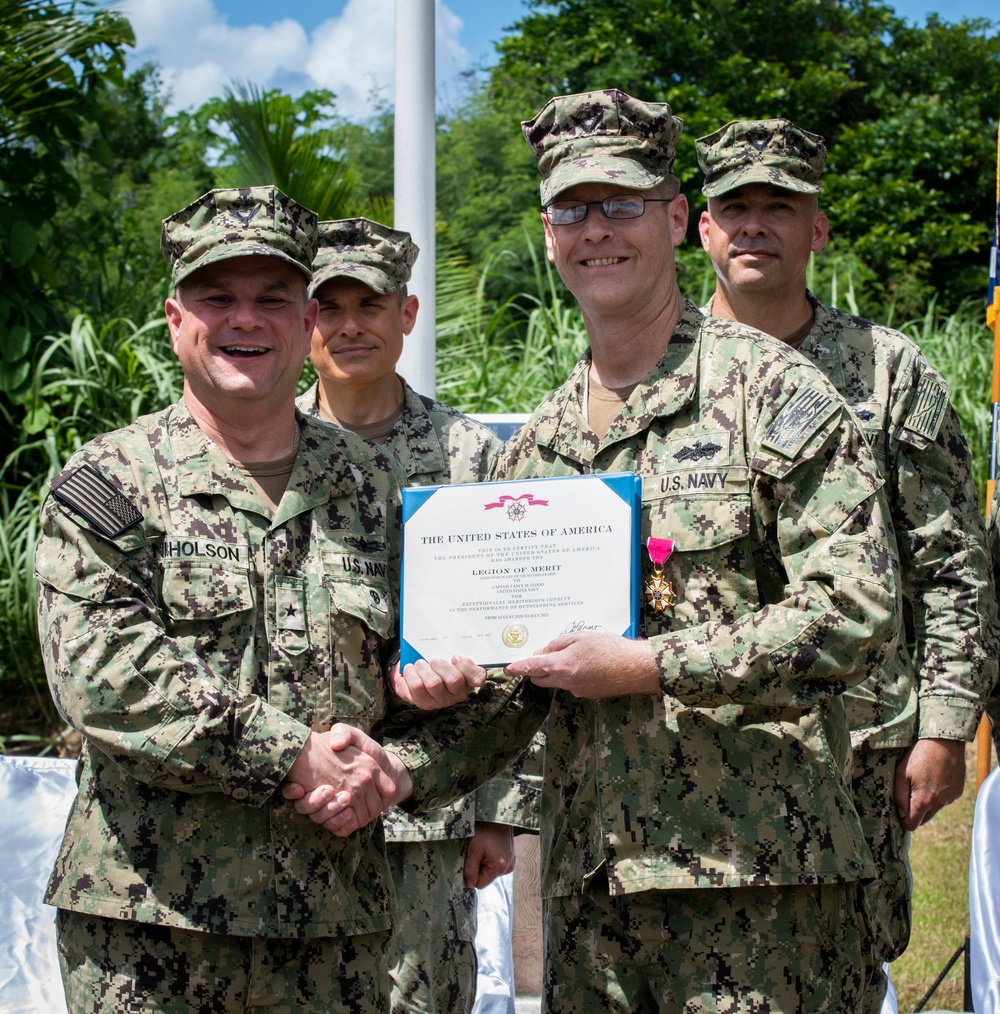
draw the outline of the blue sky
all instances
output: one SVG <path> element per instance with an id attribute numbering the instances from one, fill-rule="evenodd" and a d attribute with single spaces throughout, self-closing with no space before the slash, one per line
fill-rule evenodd
<path id="1" fill-rule="evenodd" d="M 132 66 L 149 59 L 159 64 L 173 96 L 171 108 L 191 108 L 218 94 L 232 80 L 251 81 L 263 87 L 279 87 L 294 94 L 309 88 L 328 88 L 336 93 L 338 112 L 351 119 L 364 120 L 393 100 L 394 0 L 118 0 L 138 35 Z M 436 0 L 436 86 L 439 111 L 448 112 L 458 104 L 463 92 L 463 73 L 492 62 L 494 41 L 502 37 L 503 30 L 530 12 L 523 0 Z M 995 0 L 900 0 L 893 6 L 907 20 L 920 21 L 933 10 L 952 21 L 971 16 L 997 20 Z"/>

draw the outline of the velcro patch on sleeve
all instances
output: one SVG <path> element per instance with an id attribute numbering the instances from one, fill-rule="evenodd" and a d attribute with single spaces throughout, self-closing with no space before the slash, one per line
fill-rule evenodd
<path id="1" fill-rule="evenodd" d="M 833 391 L 807 386 L 797 391 L 769 427 L 762 441 L 763 446 L 788 458 L 795 458 L 809 440 L 830 417 L 840 411 L 843 403 Z"/>
<path id="2" fill-rule="evenodd" d="M 924 374 L 920 379 L 914 400 L 903 424 L 904 428 L 932 440 L 936 439 L 945 417 L 949 402 L 948 389 L 942 380 L 933 374 Z"/>
<path id="3" fill-rule="evenodd" d="M 89 465 L 83 465 L 59 479 L 52 487 L 53 495 L 87 519 L 105 537 L 113 539 L 142 520 L 142 514 L 119 490 Z"/>

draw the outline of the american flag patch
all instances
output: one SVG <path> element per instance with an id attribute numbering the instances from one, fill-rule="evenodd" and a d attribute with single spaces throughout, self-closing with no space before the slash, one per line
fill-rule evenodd
<path id="1" fill-rule="evenodd" d="M 771 424 L 762 441 L 762 445 L 789 458 L 794 458 L 808 440 L 831 415 L 840 410 L 842 403 L 834 393 L 810 387 L 799 389 Z"/>
<path id="2" fill-rule="evenodd" d="M 936 439 L 945 415 L 949 400 L 948 391 L 944 383 L 932 374 L 924 374 L 921 378 L 911 407 L 904 423 L 904 428 L 932 440 Z"/>
<path id="3" fill-rule="evenodd" d="M 120 491 L 104 478 L 91 465 L 83 465 L 58 480 L 52 487 L 52 494 L 61 501 L 81 514 L 105 537 L 113 539 L 129 528 L 142 520 L 142 514 Z"/>

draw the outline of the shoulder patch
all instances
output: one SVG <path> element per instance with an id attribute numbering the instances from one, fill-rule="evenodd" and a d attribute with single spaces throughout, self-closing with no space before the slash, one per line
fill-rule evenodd
<path id="1" fill-rule="evenodd" d="M 903 425 L 904 428 L 932 440 L 936 439 L 946 413 L 949 401 L 948 389 L 941 379 L 932 374 L 924 374 L 919 381 L 915 397 Z"/>
<path id="2" fill-rule="evenodd" d="M 807 385 L 796 392 L 769 427 L 762 441 L 763 446 L 788 458 L 795 458 L 808 440 L 833 414 L 841 409 L 843 403 L 835 393 Z"/>
<path id="3" fill-rule="evenodd" d="M 84 516 L 105 537 L 113 539 L 142 520 L 143 516 L 133 504 L 114 486 L 89 465 L 82 465 L 53 484 L 51 491 L 55 497 Z"/>

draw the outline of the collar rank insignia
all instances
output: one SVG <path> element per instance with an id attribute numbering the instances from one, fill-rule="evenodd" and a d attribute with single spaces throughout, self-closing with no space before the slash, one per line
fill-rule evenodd
<path id="1" fill-rule="evenodd" d="M 702 444 L 700 441 L 696 441 L 693 447 L 683 447 L 675 456 L 676 460 L 680 461 L 684 461 L 688 460 L 695 461 L 711 456 L 721 450 L 721 445 L 713 443 Z"/>
<path id="2" fill-rule="evenodd" d="M 93 467 L 85 464 L 62 477 L 53 484 L 51 491 L 54 496 L 87 519 L 99 533 L 110 539 L 115 539 L 125 531 L 142 520 L 143 516 L 131 502 Z"/>

